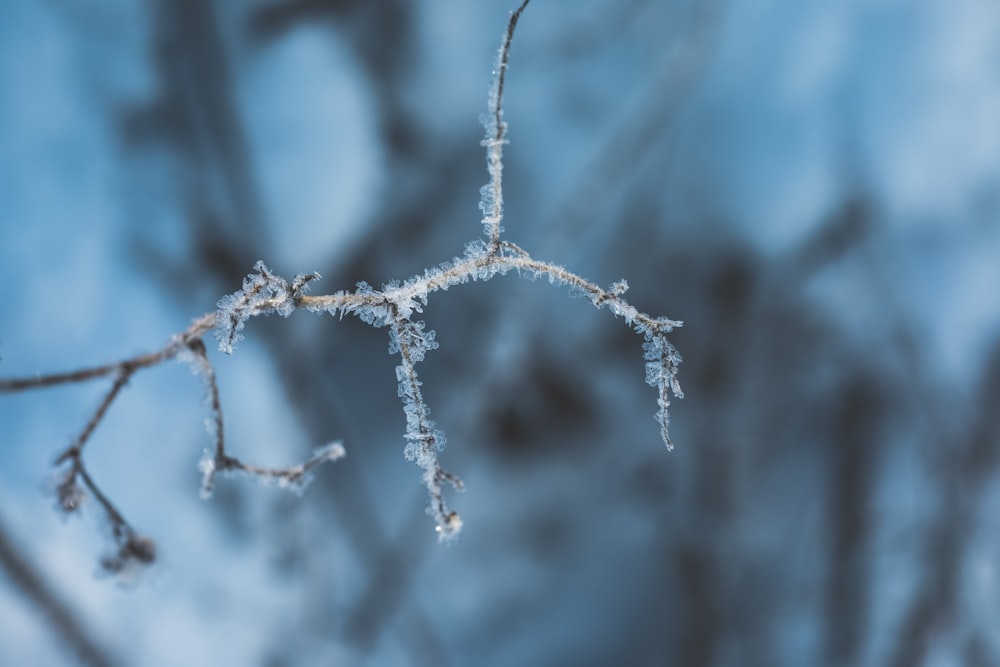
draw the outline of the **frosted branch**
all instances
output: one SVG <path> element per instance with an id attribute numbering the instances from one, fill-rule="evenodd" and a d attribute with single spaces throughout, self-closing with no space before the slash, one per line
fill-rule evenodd
<path id="1" fill-rule="evenodd" d="M 190 360 L 196 372 L 203 377 L 209 390 L 208 400 L 212 415 L 205 423 L 214 440 L 214 449 L 210 455 L 203 457 L 199 464 L 203 476 L 200 494 L 203 499 L 211 498 L 216 476 L 220 474 L 243 473 L 264 482 L 275 482 L 279 487 L 302 492 L 311 480 L 310 470 L 323 463 L 336 461 L 344 457 L 346 453 L 342 443 L 337 441 L 315 450 L 312 456 L 304 462 L 284 468 L 269 468 L 246 463 L 228 453 L 226 449 L 223 414 L 216 375 L 213 367 L 208 358 L 204 343 L 201 339 L 191 342 L 188 346 L 192 354 Z M 297 277 L 293 285 L 301 278 Z M 259 261 L 258 266 L 264 266 Z"/>
<path id="2" fill-rule="evenodd" d="M 461 528 L 462 522 L 458 514 L 448 509 L 444 499 L 442 483 L 449 482 L 459 491 L 464 487 L 459 478 L 444 470 L 439 464 L 438 453 L 444 449 L 446 437 L 430 417 L 430 411 L 422 395 L 420 382 L 414 364 L 422 361 L 427 351 L 437 348 L 433 331 L 425 331 L 423 322 L 414 323 L 402 318 L 393 323 L 390 333 L 389 353 L 400 355 L 400 363 L 396 369 L 399 396 L 402 400 L 406 417 L 405 438 L 407 442 L 404 454 L 407 460 L 415 462 L 424 470 L 423 480 L 428 490 L 431 500 L 428 512 L 435 520 L 440 539 L 444 540 L 455 536 Z"/>
<path id="3" fill-rule="evenodd" d="M 295 309 L 309 282 L 320 278 L 318 273 L 296 275 L 291 283 L 271 273 L 263 261 L 258 261 L 249 275 L 244 280 L 242 289 L 221 299 L 218 303 L 218 310 L 216 316 L 218 327 L 216 333 L 220 350 L 231 355 L 236 344 L 243 338 L 241 332 L 250 317 L 276 313 L 286 318 Z"/>
<path id="4" fill-rule="evenodd" d="M 232 354 L 250 318 L 274 313 L 286 317 L 300 309 L 341 317 L 348 314 L 375 328 L 389 327 L 389 353 L 399 356 L 396 379 L 405 417 L 405 457 L 423 469 L 422 480 L 430 495 L 429 513 L 442 540 L 456 535 L 463 524 L 458 514 L 448 508 L 443 494 L 446 484 L 462 490 L 460 479 L 442 468 L 439 458 L 447 438 L 430 415 L 416 367 L 437 344 L 434 332 L 415 316 L 422 313 L 432 294 L 474 281 L 484 281 L 513 272 L 525 279 L 546 278 L 551 284 L 568 287 L 571 295 L 586 298 L 595 308 L 608 310 L 644 338 L 645 381 L 658 391 L 656 418 L 665 447 L 673 449 L 668 427 L 670 399 L 684 397 L 677 376 L 681 357 L 666 336 L 682 322 L 641 312 L 625 298 L 629 284 L 621 279 L 606 289 L 556 264 L 537 260 L 521 247 L 501 238 L 503 209 L 502 176 L 502 148 L 507 139 L 502 100 L 514 29 L 529 0 L 512 13 L 499 50 L 484 127 L 489 182 L 482 189 L 481 207 L 487 240 L 475 240 L 466 245 L 464 253 L 404 280 L 387 282 L 379 290 L 362 281 L 353 289 L 315 296 L 305 294 L 318 273 L 301 274 L 289 281 L 277 275 L 259 260 L 237 291 L 220 299 L 217 310 L 200 317 L 158 351 L 111 364 L 46 376 L 0 380 L 0 394 L 112 377 L 111 387 L 76 439 L 57 459 L 56 465 L 66 465 L 56 489 L 60 508 L 74 513 L 88 496 L 94 496 L 110 522 L 117 551 L 103 562 L 108 571 L 120 572 L 155 559 L 155 545 L 137 533 L 91 478 L 83 462 L 83 449 L 124 387 L 137 371 L 177 357 L 191 364 L 207 385 L 210 416 L 207 422 L 214 446 L 198 464 L 203 474 L 202 497 L 210 496 L 218 474 L 240 473 L 293 489 L 303 489 L 314 467 L 344 457 L 341 442 L 331 442 L 301 463 L 280 469 L 248 464 L 228 452 L 217 378 L 203 339 L 213 329 L 221 352 Z"/>
<path id="5" fill-rule="evenodd" d="M 481 198 L 480 207 L 483 214 L 482 222 L 489 241 L 489 253 L 494 254 L 500 250 L 500 236 L 502 232 L 503 205 L 502 170 L 503 145 L 507 142 L 506 135 L 507 125 L 503 118 L 503 97 L 511 44 L 516 26 L 521 15 L 530 0 L 526 0 L 511 14 L 499 49 L 489 96 L 488 112 L 482 117 L 486 132 L 482 144 L 487 150 L 487 162 L 489 182 L 480 189 Z"/>

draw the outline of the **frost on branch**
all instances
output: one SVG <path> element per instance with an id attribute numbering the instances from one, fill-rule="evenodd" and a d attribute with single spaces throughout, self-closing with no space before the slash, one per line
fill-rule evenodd
<path id="1" fill-rule="evenodd" d="M 660 428 L 661 436 L 668 450 L 674 447 L 668 431 L 670 396 L 683 399 L 683 393 L 677 377 L 678 369 L 681 362 L 681 356 L 674 346 L 669 342 L 664 334 L 648 329 L 645 334 L 646 340 L 643 345 L 646 362 L 646 383 L 658 390 L 658 410 L 655 416 Z"/>
<path id="2" fill-rule="evenodd" d="M 480 207 L 483 214 L 482 224 L 489 239 L 490 251 L 494 253 L 499 251 L 503 212 L 502 171 L 503 144 L 507 143 L 506 133 L 507 125 L 503 118 L 503 96 L 512 38 L 520 15 L 528 4 L 526 0 L 511 15 L 499 49 L 489 96 L 488 109 L 482 120 L 486 131 L 485 136 L 481 143 L 487 150 L 487 164 L 490 181 L 480 189 L 481 198 Z"/>
<path id="3" fill-rule="evenodd" d="M 311 470 L 324 463 L 337 461 L 347 455 L 341 441 L 335 441 L 325 446 L 315 449 L 311 457 L 300 463 L 284 468 L 269 468 L 247 464 L 222 452 L 207 453 L 198 464 L 203 476 L 200 494 L 203 499 L 210 498 L 214 489 L 215 478 L 219 474 L 242 474 L 254 477 L 263 484 L 273 483 L 282 489 L 286 489 L 301 494 L 312 481 Z"/>
<path id="4" fill-rule="evenodd" d="M 502 102 L 511 41 L 518 19 L 528 0 L 511 14 L 498 57 L 485 122 L 488 183 L 482 190 L 481 208 L 487 237 L 467 244 L 463 255 L 433 266 L 404 280 L 387 282 L 380 291 L 361 281 L 354 288 L 316 297 L 305 293 L 318 274 L 300 274 L 290 282 L 274 274 L 259 260 L 239 290 L 220 299 L 217 311 L 201 316 L 158 351 L 107 365 L 45 376 L 0 380 L 0 394 L 104 378 L 112 380 L 107 393 L 75 441 L 57 458 L 56 465 L 67 465 L 56 490 L 58 504 L 64 512 L 73 512 L 86 500 L 95 500 L 112 526 L 115 550 L 104 562 L 108 571 L 121 572 L 154 560 L 154 544 L 136 532 L 89 475 L 83 459 L 84 447 L 114 401 L 136 372 L 175 358 L 190 364 L 206 384 L 211 413 L 207 423 L 214 445 L 200 462 L 203 498 L 211 494 L 217 475 L 238 473 L 300 491 L 317 465 L 344 457 L 344 447 L 336 441 L 314 452 L 306 461 L 286 468 L 270 468 L 247 464 L 228 452 L 218 382 L 203 339 L 214 329 L 220 351 L 232 353 L 250 317 L 275 313 L 286 317 L 299 308 L 341 317 L 350 314 L 374 328 L 389 328 L 389 352 L 400 357 L 395 373 L 405 418 L 405 457 L 422 468 L 422 479 L 430 497 L 429 513 L 442 540 L 458 534 L 463 520 L 444 503 L 444 486 L 463 489 L 459 478 L 443 469 L 439 460 L 446 437 L 430 415 L 416 367 L 437 344 L 434 332 L 413 317 L 424 309 L 433 293 L 475 281 L 484 281 L 511 273 L 530 280 L 547 279 L 551 284 L 568 287 L 571 295 L 586 298 L 595 308 L 608 310 L 642 336 L 647 381 L 658 393 L 656 417 L 664 443 L 671 450 L 668 409 L 672 397 L 683 398 L 677 375 L 681 357 L 666 336 L 682 322 L 643 313 L 625 299 L 629 284 L 622 279 L 606 289 L 559 265 L 537 259 L 511 241 L 502 238 L 502 149 L 507 137 Z"/>
<path id="5" fill-rule="evenodd" d="M 303 274 L 297 275 L 290 284 L 284 279 L 273 274 L 262 261 L 258 261 L 249 275 L 244 278 L 242 289 L 219 300 L 216 318 L 216 335 L 220 350 L 231 355 L 235 346 L 243 337 L 241 333 L 247 320 L 252 316 L 275 312 L 284 317 L 288 316 L 295 310 L 307 288 L 309 282 L 320 278 L 319 273 Z"/>
<path id="6" fill-rule="evenodd" d="M 214 449 L 198 463 L 203 476 L 200 494 L 203 500 L 212 496 L 215 479 L 218 474 L 240 473 L 255 477 L 262 482 L 275 482 L 280 487 L 301 493 L 311 480 L 310 470 L 325 462 L 335 462 L 346 455 L 342 442 L 336 441 L 314 451 L 313 455 L 304 462 L 285 468 L 269 468 L 248 464 L 227 453 L 223 418 L 218 384 L 214 369 L 207 357 L 207 351 L 202 339 L 188 343 L 189 354 L 185 355 L 185 360 L 192 364 L 194 371 L 203 377 L 208 389 L 208 401 L 212 416 L 206 420 L 206 427 L 214 442 Z M 293 286 L 303 277 L 298 276 Z M 263 267 L 262 263 L 258 262 L 258 267 Z"/>
<path id="7" fill-rule="evenodd" d="M 413 323 L 407 320 L 397 320 L 390 330 L 389 353 L 400 355 L 400 363 L 396 368 L 399 396 L 403 403 L 406 425 L 404 436 L 407 442 L 404 452 L 406 459 L 417 463 L 424 471 L 423 480 L 432 501 L 427 512 L 434 518 L 439 538 L 443 540 L 453 537 L 461 530 L 462 522 L 458 514 L 448 509 L 443 496 L 442 484 L 446 481 L 460 491 L 463 487 L 460 479 L 444 470 L 439 463 L 438 454 L 444 447 L 446 439 L 444 434 L 430 417 L 430 411 L 424 399 L 420 388 L 422 384 L 415 370 L 415 364 L 424 359 L 426 352 L 438 347 L 433 331 L 425 331 L 424 322 Z"/>

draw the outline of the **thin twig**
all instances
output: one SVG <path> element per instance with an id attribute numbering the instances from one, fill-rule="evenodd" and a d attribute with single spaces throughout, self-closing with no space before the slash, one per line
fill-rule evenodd
<path id="1" fill-rule="evenodd" d="M 505 124 L 502 119 L 502 103 L 511 44 L 518 21 L 530 0 L 525 1 L 511 14 L 500 51 L 498 67 L 495 102 L 495 107 L 492 111 L 497 131 L 494 138 L 498 141 L 504 139 Z"/>
<path id="2" fill-rule="evenodd" d="M 517 23 L 529 0 L 525 0 L 511 15 L 498 54 L 493 87 L 490 94 L 487 115 L 485 120 L 486 136 L 482 143 L 487 149 L 487 161 L 490 180 L 481 190 L 481 200 L 480 207 L 484 215 L 482 222 L 489 240 L 489 255 L 495 255 L 500 253 L 503 212 L 502 166 L 503 146 L 506 142 L 506 124 L 503 118 L 503 96 L 512 40 Z"/>

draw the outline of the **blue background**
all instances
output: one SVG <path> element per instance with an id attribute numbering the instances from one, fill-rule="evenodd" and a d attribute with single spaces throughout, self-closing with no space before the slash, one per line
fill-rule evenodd
<path id="1" fill-rule="evenodd" d="M 342 437 L 348 458 L 320 470 L 302 498 L 242 479 L 222 480 L 210 502 L 199 501 L 197 461 L 208 446 L 204 385 L 176 361 L 136 375 L 87 447 L 90 471 L 135 526 L 158 541 L 159 562 L 125 586 L 97 572 L 108 538 L 96 505 L 67 520 L 53 509 L 51 462 L 84 425 L 108 386 L 102 382 L 0 397 L 0 542 L 30 565 L 28 575 L 5 562 L 0 575 L 0 664 L 80 664 L 56 608 L 109 665 L 1000 665 L 999 470 L 1000 463 L 1000 5 L 990 0 L 534 1 L 517 28 L 507 86 L 506 239 L 605 286 L 624 277 L 639 310 L 686 321 L 675 335 L 686 398 L 672 405 L 674 453 L 657 436 L 655 392 L 644 383 L 641 337 L 564 289 L 507 276 L 434 295 L 424 317 L 442 345 L 419 367 L 433 415 L 450 438 L 442 463 L 467 484 L 450 502 L 466 523 L 456 543 L 438 545 L 417 468 L 402 459 L 404 421 L 385 330 L 308 314 L 254 320 L 232 358 L 213 352 L 233 452 L 260 464 L 287 465 Z M 0 376 L 9 377 L 76 369 L 157 349 L 234 289 L 259 258 L 281 275 L 320 271 L 315 294 L 405 278 L 456 255 L 482 232 L 476 202 L 486 174 L 479 122 L 510 3 L 443 0 L 62 3 L 19 0 L 0 6 Z"/>

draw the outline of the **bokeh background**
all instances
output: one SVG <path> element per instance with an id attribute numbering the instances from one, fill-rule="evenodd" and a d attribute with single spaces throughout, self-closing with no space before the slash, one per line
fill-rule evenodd
<path id="1" fill-rule="evenodd" d="M 77 518 L 55 512 L 50 463 L 83 426 L 107 388 L 105 381 L 0 397 L 0 665 L 759 665 L 1000 665 L 1000 112 L 1000 5 L 993 0 L 767 0 L 535 0 L 523 16 L 513 48 L 506 102 L 511 141 L 505 158 L 506 238 L 604 285 L 625 277 L 640 310 L 686 321 L 673 338 L 685 359 L 680 378 L 688 396 L 672 407 L 675 451 L 667 454 L 657 432 L 655 392 L 645 384 L 640 337 L 563 289 L 509 277 L 435 294 L 424 316 L 442 344 L 420 368 L 434 416 L 450 437 L 443 464 L 464 479 L 467 491 L 449 498 L 466 523 L 458 542 L 438 545 L 418 470 L 402 458 L 404 422 L 385 330 L 306 314 L 252 321 L 235 356 L 214 355 L 233 451 L 260 464 L 289 465 L 335 437 L 345 440 L 347 459 L 321 470 L 302 498 L 243 479 L 223 480 L 209 503 L 199 500 L 197 461 L 208 446 L 204 385 L 178 362 L 137 374 L 87 448 L 90 471 L 135 526 L 159 543 L 158 564 L 127 583 L 99 574 L 108 531 L 93 503 Z M 486 174 L 480 126 L 496 51 L 513 1 L 313 0 L 74 2 L 12 0 L 0 8 L 0 377 L 70 370 L 156 349 L 239 284 L 258 258 L 283 275 L 320 271 L 315 293 L 404 278 L 456 255 L 481 232 L 477 202 Z"/>

